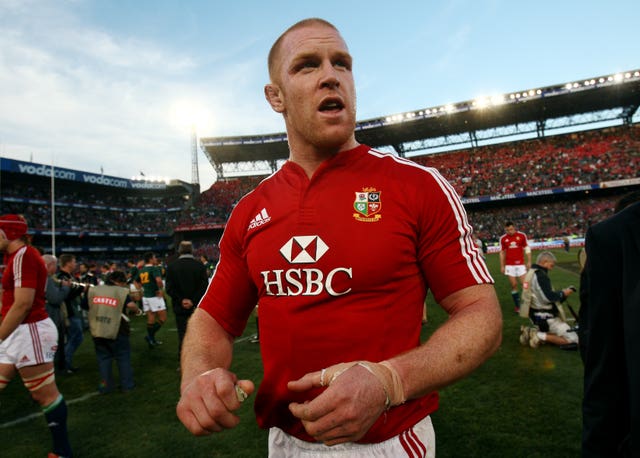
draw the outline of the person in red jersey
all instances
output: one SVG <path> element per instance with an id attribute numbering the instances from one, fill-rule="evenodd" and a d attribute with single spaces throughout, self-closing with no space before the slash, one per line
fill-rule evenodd
<path id="1" fill-rule="evenodd" d="M 522 285 L 527 272 L 531 267 L 531 250 L 528 244 L 527 237 L 523 232 L 517 231 L 513 223 L 509 221 L 505 223 L 505 233 L 500 239 L 500 257 L 501 273 L 505 274 L 508 278 L 511 286 L 511 293 L 514 303 L 516 313 L 520 312 L 520 296 L 518 282 Z"/>
<path id="2" fill-rule="evenodd" d="M 45 287 L 47 280 L 47 269 L 40 253 L 30 245 L 27 236 L 27 223 L 21 215 L 0 215 L 0 251 L 4 253 L 5 270 L 2 279 L 2 301 L 0 329 L 0 391 L 5 388 L 18 371 L 30 395 L 43 409 L 53 440 L 53 453 L 49 456 L 63 456 L 68 457 L 72 454 L 67 432 L 67 406 L 56 385 L 53 364 L 58 338 L 56 326 L 48 316 L 45 307 Z"/>
<path id="3" fill-rule="evenodd" d="M 289 161 L 237 203 L 220 242 L 220 260 L 206 293 L 190 321 L 183 346 L 181 396 L 176 412 L 187 429 L 198 436 L 235 427 L 239 420 L 234 412 L 255 388 L 253 382 L 230 372 L 233 339 L 241 335 L 256 303 L 260 310 L 260 342 L 265 374 L 254 401 L 258 425 L 269 430 L 269 457 L 319 455 L 327 457 L 394 456 L 435 456 L 435 436 L 429 415 L 439 407 L 437 390 L 461 379 L 483 363 L 500 345 L 502 319 L 492 279 L 473 240 L 465 212 L 454 190 L 437 171 L 357 143 L 355 138 L 356 100 L 351 56 L 337 28 L 322 19 L 306 19 L 292 26 L 274 43 L 269 56 L 270 83 L 265 86 L 265 96 L 273 109 L 284 116 L 290 151 Z M 451 317 L 422 345 L 420 339 L 423 305 L 428 289 Z"/>

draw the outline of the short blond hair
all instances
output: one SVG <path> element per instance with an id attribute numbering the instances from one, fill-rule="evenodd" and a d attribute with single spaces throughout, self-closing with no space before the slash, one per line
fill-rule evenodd
<path id="1" fill-rule="evenodd" d="M 339 33 L 338 29 L 332 23 L 320 18 L 306 18 L 292 25 L 279 36 L 272 46 L 268 55 L 268 66 L 269 76 L 272 82 L 274 81 L 276 63 L 278 59 L 281 46 L 284 39 L 290 32 L 310 25 L 317 24 L 324 25 L 333 29 Z"/>

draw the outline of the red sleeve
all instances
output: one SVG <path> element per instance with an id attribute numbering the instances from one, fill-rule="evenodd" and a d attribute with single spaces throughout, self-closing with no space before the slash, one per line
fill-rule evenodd
<path id="1" fill-rule="evenodd" d="M 14 287 L 17 288 L 19 287 L 37 289 L 38 285 L 39 259 L 35 257 L 33 252 L 29 250 L 25 250 L 22 254 L 20 253 L 13 258 Z"/>
<path id="2" fill-rule="evenodd" d="M 452 186 L 434 169 L 429 169 L 431 178 L 422 189 L 429 189 L 429 192 L 422 192 L 423 197 L 418 246 L 418 257 L 428 285 L 437 301 L 461 289 L 474 285 L 488 283 L 492 284 L 493 280 L 472 237 L 472 230 L 462 203 Z"/>
<path id="3" fill-rule="evenodd" d="M 244 249 L 243 230 L 246 226 L 238 223 L 242 218 L 235 209 L 229 220 L 219 245 L 220 249 L 220 258 L 213 277 L 199 306 L 208 313 L 230 334 L 236 337 L 240 336 L 243 332 L 250 314 L 257 304 L 257 290 L 250 276 L 243 253 Z"/>

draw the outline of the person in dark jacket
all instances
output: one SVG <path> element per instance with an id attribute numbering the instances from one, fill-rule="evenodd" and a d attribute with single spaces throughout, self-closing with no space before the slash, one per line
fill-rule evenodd
<path id="1" fill-rule="evenodd" d="M 640 457 L 640 340 L 637 335 L 640 324 L 640 202 L 618 204 L 619 213 L 589 228 L 586 235 L 586 263 L 581 281 L 580 336 L 580 350 L 584 365 L 584 383 L 582 449 L 582 457 Z"/>
<path id="2" fill-rule="evenodd" d="M 65 299 L 65 303 L 67 318 L 66 334 L 67 338 L 64 350 L 65 368 L 67 374 L 73 374 L 79 369 L 73 365 L 73 358 L 74 354 L 82 342 L 84 338 L 83 334 L 84 328 L 82 320 L 82 313 L 80 305 L 81 301 L 81 295 L 86 291 L 87 286 L 75 281 L 76 259 L 74 255 L 70 254 L 62 254 L 59 259 L 59 271 L 57 275 L 57 280 L 67 282 L 70 286 L 70 290 Z"/>
<path id="3" fill-rule="evenodd" d="M 197 305 L 207 289 L 208 283 L 207 267 L 193 257 L 193 247 L 191 241 L 182 241 L 179 246 L 178 254 L 179 258 L 168 265 L 166 276 L 166 290 L 172 300 L 173 308 L 176 318 L 176 323 L 178 331 L 179 345 L 179 349 L 178 356 L 180 356 L 183 340 L 186 330 L 188 320 L 193 313 Z"/>
<path id="4" fill-rule="evenodd" d="M 46 302 L 45 307 L 48 314 L 56 326 L 58 333 L 58 345 L 55 353 L 54 364 L 56 369 L 60 371 L 65 371 L 66 367 L 64 351 L 64 346 L 66 329 L 65 322 L 66 309 L 64 301 L 69 294 L 71 284 L 69 280 L 60 280 L 56 278 L 57 267 L 58 261 L 55 255 L 45 254 L 43 257 L 47 271 L 48 276 L 45 290 Z"/>

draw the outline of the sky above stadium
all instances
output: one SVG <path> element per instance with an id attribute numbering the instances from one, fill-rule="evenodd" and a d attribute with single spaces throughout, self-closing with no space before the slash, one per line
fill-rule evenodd
<path id="1" fill-rule="evenodd" d="M 323 17 L 339 27 L 354 57 L 354 73 L 358 98 L 358 120 L 594 77 L 640 68 L 637 26 L 640 8 L 639 0 L 517 2 L 510 0 L 387 1 L 371 0 L 278 1 L 48 0 L 0 0 L 0 156 L 126 178 L 139 174 L 191 181 L 191 123 L 196 123 L 199 137 L 247 135 L 284 132 L 284 120 L 269 108 L 263 96 L 263 86 L 267 82 L 266 57 L 273 41 L 291 24 L 306 17 Z M 205 190 L 216 177 L 206 157 L 199 151 L 200 183 Z"/>

